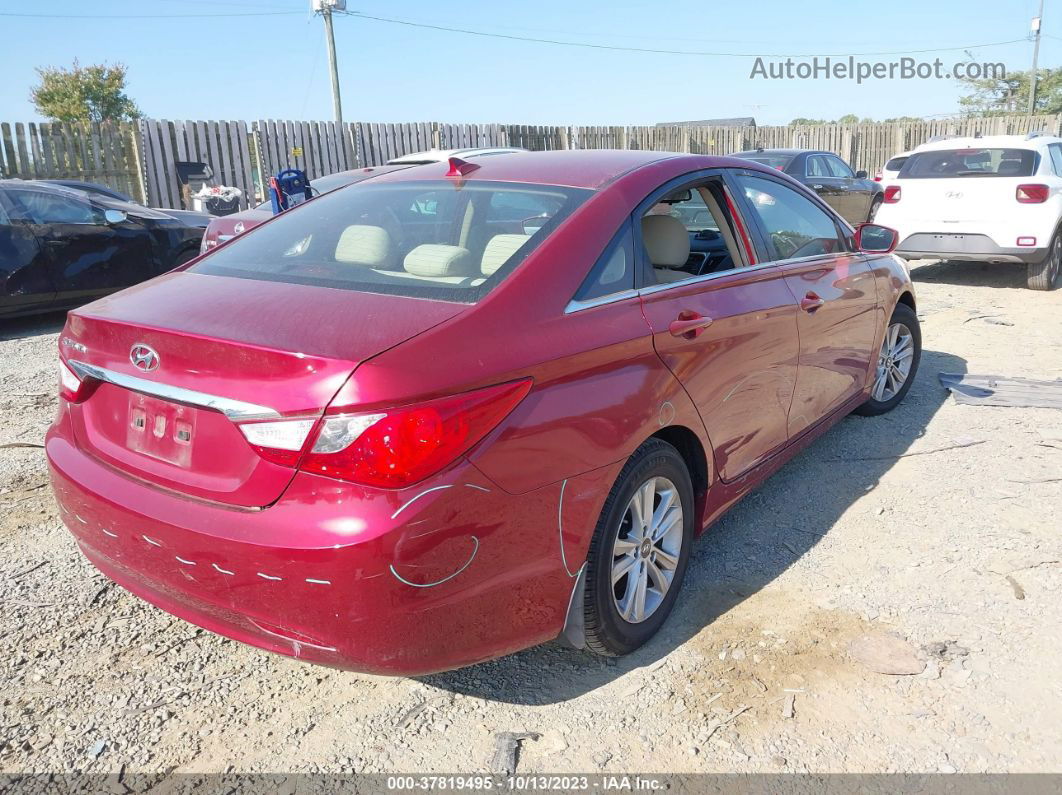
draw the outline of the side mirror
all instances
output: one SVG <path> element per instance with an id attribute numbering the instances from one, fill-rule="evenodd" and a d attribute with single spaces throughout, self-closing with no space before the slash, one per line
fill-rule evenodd
<path id="1" fill-rule="evenodd" d="M 899 235 L 897 231 L 887 227 L 871 223 L 864 223 L 857 226 L 854 241 L 856 249 L 862 252 L 880 254 L 890 253 L 897 247 Z"/>
<path id="2" fill-rule="evenodd" d="M 126 213 L 122 211 L 114 209 L 107 209 L 104 213 L 104 220 L 109 225 L 114 225 L 122 223 L 126 221 L 128 217 Z"/>
<path id="3" fill-rule="evenodd" d="M 859 179 L 866 179 L 868 176 L 868 172 L 865 170 L 859 170 L 855 172 L 855 177 Z"/>

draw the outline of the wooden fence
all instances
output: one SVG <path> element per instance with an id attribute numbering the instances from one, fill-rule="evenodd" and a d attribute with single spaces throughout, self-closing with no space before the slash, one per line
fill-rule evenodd
<path id="1" fill-rule="evenodd" d="M 268 177 L 285 168 L 301 168 L 312 178 L 353 168 L 382 164 L 395 157 L 434 148 L 517 146 L 535 150 L 609 148 L 720 154 L 756 148 L 811 148 L 836 152 L 855 168 L 874 173 L 893 155 L 912 148 L 938 135 L 1013 134 L 1041 131 L 1056 135 L 1062 133 L 1062 116 L 1011 116 L 894 123 L 804 125 L 763 127 L 516 125 L 499 124 L 387 123 L 348 123 L 259 120 L 255 122 L 146 120 L 122 124 L 0 123 L 0 176 L 28 178 L 71 178 L 105 183 L 155 207 L 188 207 L 187 192 L 180 189 L 175 162 L 200 161 L 211 165 L 217 183 L 238 187 L 243 193 L 241 208 L 264 200 Z"/>
<path id="2" fill-rule="evenodd" d="M 139 201 L 144 199 L 139 176 L 140 166 L 136 136 L 132 125 L 112 123 L 4 123 L 0 124 L 0 176 L 33 179 L 63 178 L 102 183 Z"/>

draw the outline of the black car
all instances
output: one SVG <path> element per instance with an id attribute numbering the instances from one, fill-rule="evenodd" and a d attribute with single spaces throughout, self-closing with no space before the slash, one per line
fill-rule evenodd
<path id="1" fill-rule="evenodd" d="M 855 171 L 837 155 L 827 151 L 793 149 L 756 149 L 758 150 L 734 153 L 730 156 L 750 160 L 776 168 L 793 177 L 817 193 L 853 226 L 872 220 L 883 199 L 883 187 L 877 182 L 867 178 L 867 171 Z"/>
<path id="2" fill-rule="evenodd" d="M 134 199 L 108 186 L 97 183 L 63 179 L 45 179 L 38 182 L 67 187 L 102 196 L 112 199 L 132 204 L 138 204 Z M 166 208 L 158 210 L 188 225 L 205 229 L 214 216 L 207 212 Z"/>
<path id="3" fill-rule="evenodd" d="M 33 181 L 0 180 L 0 318 L 74 306 L 161 274 L 197 256 L 204 229 L 184 223 L 160 211 L 90 193 Z"/>

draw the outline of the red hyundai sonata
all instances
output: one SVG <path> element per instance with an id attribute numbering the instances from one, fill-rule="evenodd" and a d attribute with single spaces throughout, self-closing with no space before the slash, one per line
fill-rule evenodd
<path id="1" fill-rule="evenodd" d="M 903 400 L 919 364 L 920 336 L 909 273 L 890 252 L 896 233 L 872 224 L 853 230 L 816 196 L 773 168 L 733 159 L 638 151 L 565 151 L 506 155 L 382 174 L 283 214 L 179 269 L 71 312 L 60 340 L 60 411 L 46 441 L 53 483 L 62 515 L 84 553 L 100 570 L 131 592 L 188 621 L 255 646 L 335 666 L 377 673 L 417 674 L 467 665 L 560 637 L 608 656 L 630 652 L 654 635 L 675 605 L 695 536 L 816 436 L 850 412 L 881 414 Z"/>

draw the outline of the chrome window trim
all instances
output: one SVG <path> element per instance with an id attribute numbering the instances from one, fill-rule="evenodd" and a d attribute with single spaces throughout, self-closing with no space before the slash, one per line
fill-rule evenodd
<path id="1" fill-rule="evenodd" d="M 599 306 L 605 305 L 628 299 L 639 295 L 638 291 L 634 289 L 629 289 L 591 299 L 581 300 L 571 299 L 563 311 L 565 315 Z"/>
<path id="2" fill-rule="evenodd" d="M 134 391 L 185 404 L 219 411 L 234 421 L 282 418 L 280 413 L 271 408 L 233 399 L 218 396 L 139 378 L 74 360 L 68 360 L 67 363 L 81 379 L 88 377 Z"/>
<path id="3" fill-rule="evenodd" d="M 651 285 L 635 290 L 630 290 L 583 302 L 575 301 L 570 301 L 563 314 L 569 314 L 591 308 L 645 295 L 650 295 L 672 289 L 710 281 L 737 273 L 755 272 L 782 265 L 820 258 L 822 254 L 789 260 L 774 261 L 759 263 L 751 266 L 729 269 L 724 271 L 697 276 L 678 282 Z"/>

